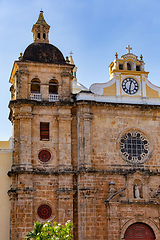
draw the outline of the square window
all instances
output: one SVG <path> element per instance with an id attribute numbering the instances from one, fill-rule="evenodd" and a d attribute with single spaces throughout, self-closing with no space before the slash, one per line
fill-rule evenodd
<path id="1" fill-rule="evenodd" d="M 45 141 L 49 141 L 49 123 L 47 122 L 40 122 L 40 140 Z"/>

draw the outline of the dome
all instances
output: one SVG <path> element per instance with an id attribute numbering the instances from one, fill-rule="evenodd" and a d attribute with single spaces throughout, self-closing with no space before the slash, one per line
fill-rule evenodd
<path id="1" fill-rule="evenodd" d="M 44 63 L 65 64 L 66 64 L 66 62 L 63 55 L 60 50 L 56 47 L 48 43 L 31 43 L 26 49 L 24 53 L 22 61 L 28 61 Z"/>

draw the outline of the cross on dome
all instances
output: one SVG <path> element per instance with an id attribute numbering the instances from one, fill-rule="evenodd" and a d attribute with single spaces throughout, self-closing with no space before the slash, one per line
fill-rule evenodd
<path id="1" fill-rule="evenodd" d="M 133 49 L 131 48 L 129 44 L 126 48 L 128 51 L 129 54 L 131 52 L 129 51 Z"/>
<path id="2" fill-rule="evenodd" d="M 74 62 L 72 56 L 73 52 L 72 51 L 68 54 L 70 54 L 70 64 L 73 64 L 74 66 Z"/>

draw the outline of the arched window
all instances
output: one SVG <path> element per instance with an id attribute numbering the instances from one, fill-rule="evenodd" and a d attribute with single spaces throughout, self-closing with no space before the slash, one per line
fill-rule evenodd
<path id="1" fill-rule="evenodd" d="M 58 81 L 56 80 L 50 80 L 49 83 L 49 94 L 58 94 Z"/>
<path id="2" fill-rule="evenodd" d="M 31 83 L 31 93 L 40 93 L 40 80 L 36 78 L 32 80 Z"/>
<path id="3" fill-rule="evenodd" d="M 136 65 L 136 71 L 140 71 L 141 70 L 140 65 Z"/>
<path id="4" fill-rule="evenodd" d="M 43 39 L 46 39 L 46 35 L 47 34 L 43 33 Z"/>
<path id="5" fill-rule="evenodd" d="M 123 64 L 119 64 L 119 69 L 122 70 L 123 70 Z"/>
<path id="6" fill-rule="evenodd" d="M 132 70 L 131 63 L 127 63 L 127 70 Z"/>
<path id="7" fill-rule="evenodd" d="M 39 32 L 37 38 L 40 39 L 40 34 Z"/>

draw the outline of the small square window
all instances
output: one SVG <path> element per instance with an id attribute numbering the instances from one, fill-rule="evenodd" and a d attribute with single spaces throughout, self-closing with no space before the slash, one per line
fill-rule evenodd
<path id="1" fill-rule="evenodd" d="M 47 122 L 40 122 L 40 140 L 45 141 L 49 141 L 49 123 Z"/>

